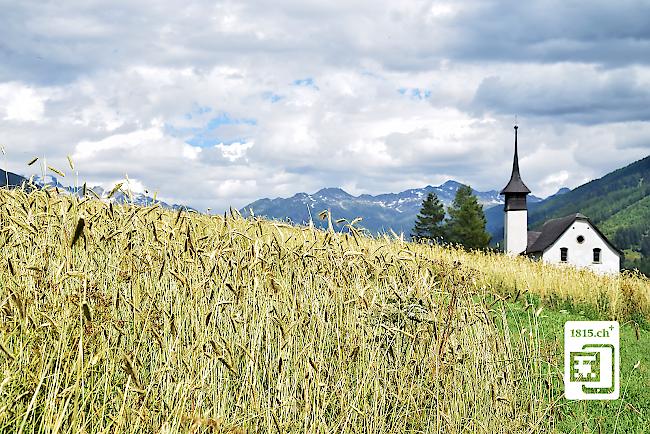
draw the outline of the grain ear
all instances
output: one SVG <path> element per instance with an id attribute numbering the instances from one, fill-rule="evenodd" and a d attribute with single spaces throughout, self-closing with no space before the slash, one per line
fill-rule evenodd
<path id="1" fill-rule="evenodd" d="M 85 221 L 83 218 L 79 218 L 75 230 L 70 246 L 71 247 L 72 247 L 76 244 L 83 232 L 85 225 Z"/>

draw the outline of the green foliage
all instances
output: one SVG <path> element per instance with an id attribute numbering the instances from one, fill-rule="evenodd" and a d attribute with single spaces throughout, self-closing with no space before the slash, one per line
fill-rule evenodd
<path id="1" fill-rule="evenodd" d="M 645 274 L 650 276 L 650 222 L 650 195 L 621 210 L 604 221 L 600 226 L 605 234 L 610 237 L 617 247 L 638 253 L 640 255 L 626 255 L 623 266 L 627 269 L 636 269 Z"/>
<path id="2" fill-rule="evenodd" d="M 485 231 L 486 219 L 482 207 L 472 193 L 471 186 L 464 186 L 458 189 L 452 206 L 447 209 L 450 217 L 447 227 L 448 242 L 460 244 L 469 249 L 483 249 L 487 248 L 490 240 L 490 235 Z"/>
<path id="3" fill-rule="evenodd" d="M 624 249 L 630 248 L 635 249 L 639 248 L 643 237 L 649 234 L 650 228 L 650 196 L 648 196 L 617 212 L 602 222 L 600 226 L 602 231 L 609 236 L 614 236 L 614 242 L 621 242 L 620 247 Z"/>
<path id="4" fill-rule="evenodd" d="M 585 184 L 563 195 L 554 197 L 534 207 L 529 216 L 530 227 L 540 227 L 547 219 L 565 216 L 573 213 L 580 212 L 587 216 L 595 223 L 599 225 L 629 207 L 646 198 L 650 195 L 650 185 L 648 181 L 650 177 L 650 156 L 610 173 L 603 177 Z M 616 220 L 625 220 L 625 213 L 617 215 Z M 646 207 L 645 205 L 633 213 L 641 213 Z"/>
<path id="5" fill-rule="evenodd" d="M 444 208 L 442 204 L 435 193 L 429 193 L 422 205 L 420 212 L 417 216 L 411 237 L 415 239 L 426 239 L 438 242 L 444 237 L 444 228 L 442 224 L 445 216 Z"/>
<path id="6" fill-rule="evenodd" d="M 626 257 L 625 264 L 625 268 L 628 269 L 633 270 L 635 269 L 649 277 L 650 275 L 650 256 L 646 255 L 641 255 L 640 257 L 632 259 L 627 259 Z"/>
<path id="7" fill-rule="evenodd" d="M 650 257 L 650 235 L 647 235 L 642 238 L 640 248 L 641 253 L 645 256 L 646 256 Z"/>
<path id="8" fill-rule="evenodd" d="M 628 248 L 632 246 L 640 245 L 642 233 L 636 227 L 630 226 L 628 227 L 622 227 L 617 229 L 614 233 L 612 240 L 615 245 L 620 246 L 624 246 Z"/>

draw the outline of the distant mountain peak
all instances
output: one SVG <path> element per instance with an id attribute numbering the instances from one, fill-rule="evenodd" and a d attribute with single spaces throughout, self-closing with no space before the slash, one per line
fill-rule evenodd
<path id="1" fill-rule="evenodd" d="M 321 189 L 317 191 L 314 195 L 333 196 L 334 196 L 354 197 L 342 189 L 337 187 L 327 187 Z"/>
<path id="2" fill-rule="evenodd" d="M 448 180 L 441 185 L 437 188 L 456 189 L 461 187 L 465 185 L 455 180 Z"/>
<path id="3" fill-rule="evenodd" d="M 17 187 L 26 186 L 29 190 L 29 180 L 22 176 L 17 174 L 0 169 L 0 187 L 17 188 Z"/>
<path id="4" fill-rule="evenodd" d="M 43 176 L 35 175 L 31 178 L 33 183 L 41 187 L 46 187 L 44 186 L 53 187 L 64 188 L 64 185 L 60 183 L 59 178 L 49 174 Z"/>
<path id="5" fill-rule="evenodd" d="M 565 194 L 571 191 L 571 189 L 567 187 L 561 187 L 556 193 L 550 196 L 558 196 L 564 194 Z"/>
<path id="6" fill-rule="evenodd" d="M 138 206 L 148 206 L 157 204 L 163 208 L 176 210 L 178 209 L 193 210 L 193 208 L 182 205 L 174 204 L 171 205 L 158 199 L 155 199 L 143 193 L 134 192 L 128 194 L 120 190 L 114 193 L 110 199 L 107 196 L 109 192 L 100 186 L 88 186 L 86 190 L 92 190 L 103 202 L 114 202 L 120 204 L 132 204 Z M 75 195 L 81 197 L 83 188 L 82 186 L 66 186 L 61 183 L 58 178 L 48 174 L 43 177 L 39 176 L 33 176 L 32 181 L 34 185 L 40 188 L 56 188 L 60 193 L 64 194 Z M 92 193 L 86 193 L 89 195 Z"/>

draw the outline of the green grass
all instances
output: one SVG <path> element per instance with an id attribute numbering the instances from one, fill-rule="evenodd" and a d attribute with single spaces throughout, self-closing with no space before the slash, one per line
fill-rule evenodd
<path id="1" fill-rule="evenodd" d="M 561 397 L 563 390 L 562 376 L 564 359 L 564 322 L 569 321 L 586 321 L 596 319 L 591 313 L 563 310 L 551 310 L 543 309 L 537 319 L 541 346 L 550 370 L 555 373 L 551 386 L 554 391 L 550 394 L 556 397 L 557 401 L 549 417 L 554 417 L 557 431 L 569 433 L 646 433 L 650 431 L 650 331 L 630 323 L 623 323 L 620 329 L 620 378 L 621 382 L 620 399 L 611 401 L 571 401 Z M 522 329 L 531 330 L 531 309 L 525 309 L 525 303 L 510 303 L 507 308 L 509 325 L 514 333 Z"/>

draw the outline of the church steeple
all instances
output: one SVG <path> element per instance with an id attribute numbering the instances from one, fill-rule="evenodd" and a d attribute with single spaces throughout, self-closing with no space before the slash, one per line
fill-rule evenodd
<path id="1" fill-rule="evenodd" d="M 518 139 L 517 141 L 518 126 L 514 125 L 515 135 L 515 145 L 512 171 L 510 179 L 506 186 L 501 190 L 500 194 L 505 196 L 505 210 L 523 210 L 527 209 L 526 200 L 526 196 L 531 192 L 521 179 L 518 160 Z"/>
<path id="2" fill-rule="evenodd" d="M 527 247 L 527 202 L 526 198 L 530 191 L 526 185 L 522 181 L 519 169 L 518 156 L 518 145 L 517 140 L 518 126 L 515 124 L 515 146 L 512 171 L 510 180 L 500 193 L 505 196 L 505 204 L 504 239 L 505 243 L 504 250 L 509 254 L 516 255 L 526 251 Z"/>
<path id="3" fill-rule="evenodd" d="M 504 189 L 499 194 L 506 195 L 510 193 L 527 194 L 531 192 L 528 188 L 523 182 L 520 175 L 518 159 L 518 147 L 517 138 L 518 126 L 516 125 L 514 126 L 515 134 L 515 146 L 513 163 L 513 167 L 511 175 L 510 180 Z"/>

